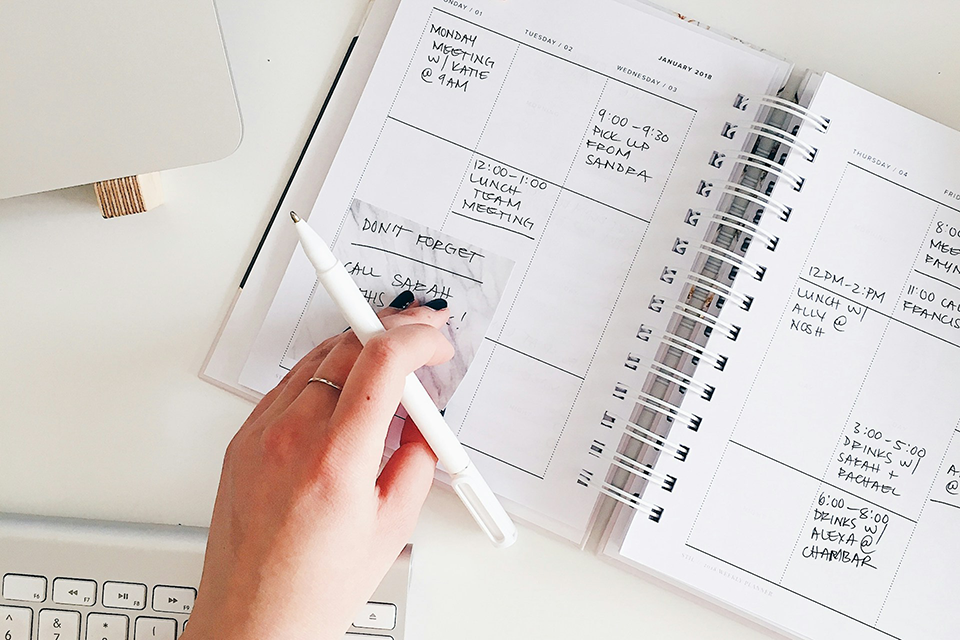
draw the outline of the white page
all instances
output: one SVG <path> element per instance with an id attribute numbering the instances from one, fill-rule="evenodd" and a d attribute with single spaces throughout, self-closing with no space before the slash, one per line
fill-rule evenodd
<path id="1" fill-rule="evenodd" d="M 588 455 L 592 441 L 609 431 L 600 424 L 604 406 L 635 339 L 637 315 L 649 303 L 630 294 L 658 276 L 712 152 L 723 141 L 718 135 L 727 120 L 751 116 L 732 107 L 738 93 L 762 93 L 782 81 L 789 65 L 653 10 L 632 8 L 613 1 L 482 0 L 468 3 L 404 0 L 309 220 L 325 239 L 336 239 L 354 197 L 516 261 L 507 290 L 472 368 L 447 407 L 447 418 L 497 492 L 513 502 L 544 515 L 554 531 L 580 540 L 597 497 L 597 487 L 577 485 L 581 472 L 603 471 L 606 465 Z M 254 350 L 275 368 L 283 354 L 261 349 L 264 341 L 290 335 L 287 327 L 267 326 Z M 274 307 L 303 308 L 310 286 L 284 287 Z M 311 282 L 291 272 L 305 267 L 293 261 L 285 279 Z M 461 311 L 451 299 L 451 314 Z"/>
<path id="2" fill-rule="evenodd" d="M 820 86 L 810 110 L 830 118 L 829 130 L 822 134 L 806 124 L 799 136 L 820 149 L 812 163 L 793 154 L 786 165 L 807 179 L 800 194 L 780 185 L 772 196 L 794 208 L 788 222 L 765 218 L 764 227 L 782 238 L 774 253 L 752 247 L 747 256 L 769 266 L 764 282 L 737 281 L 756 301 L 748 313 L 731 308 L 722 318 L 744 326 L 738 343 L 723 346 L 730 358 L 725 372 L 697 372 L 718 391 L 710 403 L 692 397 L 683 407 L 704 416 L 687 461 L 663 460 L 658 470 L 678 476 L 675 492 L 655 496 L 665 510 L 659 524 L 637 518 L 630 526 L 620 552 L 626 558 L 799 635 L 814 638 L 954 638 L 960 625 L 953 574 L 960 561 L 955 539 L 960 530 L 960 444 L 956 438 L 960 406 L 956 372 L 960 371 L 960 134 L 829 75 Z"/>

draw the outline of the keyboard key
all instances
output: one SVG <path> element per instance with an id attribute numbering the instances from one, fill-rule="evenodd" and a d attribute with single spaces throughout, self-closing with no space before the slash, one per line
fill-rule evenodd
<path id="1" fill-rule="evenodd" d="M 39 612 L 38 640 L 80 640 L 80 625 L 81 617 L 78 612 L 45 609 Z"/>
<path id="2" fill-rule="evenodd" d="M 129 621 L 127 616 L 112 614 L 100 614 L 92 613 L 88 615 L 87 622 L 86 640 L 128 640 L 128 633 Z"/>
<path id="3" fill-rule="evenodd" d="M 196 590 L 192 588 L 183 587 L 155 586 L 153 594 L 153 609 L 158 612 L 181 613 L 191 613 L 196 596 Z"/>
<path id="4" fill-rule="evenodd" d="M 396 625 L 397 613 L 397 607 L 393 604 L 385 604 L 368 602 L 364 606 L 353 622 L 353 626 L 359 628 L 386 630 L 394 629 Z"/>
<path id="5" fill-rule="evenodd" d="M 147 617 L 141 617 L 136 620 L 134 640 L 176 640 L 176 621 L 172 619 L 168 619 Z"/>
<path id="6" fill-rule="evenodd" d="M 93 606 L 96 602 L 97 585 L 95 581 L 63 578 L 56 578 L 53 582 L 53 601 L 58 604 L 81 606 Z"/>
<path id="7" fill-rule="evenodd" d="M 3 577 L 2 588 L 2 597 L 7 600 L 29 602 L 43 602 L 46 597 L 47 582 L 45 577 L 37 576 L 14 574 L 8 574 Z"/>
<path id="8" fill-rule="evenodd" d="M 29 608 L 4 606 L 0 605 L 0 638 L 7 640 L 30 640 L 32 629 L 32 610 Z"/>
<path id="9" fill-rule="evenodd" d="M 144 609 L 146 604 L 147 589 L 146 585 L 133 583 L 111 582 L 104 582 L 101 599 L 103 607 L 109 608 L 130 609 Z"/>

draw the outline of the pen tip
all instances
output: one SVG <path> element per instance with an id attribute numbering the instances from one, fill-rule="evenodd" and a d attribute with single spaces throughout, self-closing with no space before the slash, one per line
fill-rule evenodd
<path id="1" fill-rule="evenodd" d="M 301 220 L 297 214 L 291 210 L 290 215 L 290 216 L 293 222 L 298 224 Z"/>

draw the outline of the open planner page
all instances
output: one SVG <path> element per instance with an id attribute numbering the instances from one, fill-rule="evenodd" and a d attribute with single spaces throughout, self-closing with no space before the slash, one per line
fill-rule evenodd
<path id="1" fill-rule="evenodd" d="M 606 468 L 588 454 L 608 397 L 637 328 L 634 320 L 645 303 L 634 294 L 659 275 L 664 260 L 643 248 L 671 246 L 666 238 L 675 236 L 725 121 L 752 116 L 732 108 L 738 93 L 760 94 L 779 87 L 790 68 L 786 63 L 651 8 L 605 0 L 403 0 L 309 220 L 324 239 L 336 244 L 356 199 L 514 263 L 500 303 L 463 382 L 446 407 L 446 417 L 496 492 L 509 500 L 514 511 L 578 542 L 588 526 L 599 491 L 576 481 L 584 467 Z M 240 379 L 262 394 L 322 336 L 301 320 L 328 303 L 308 264 L 296 252 Z M 452 319 L 476 317 L 467 298 L 416 290 L 418 298 L 446 297 Z M 402 277 L 374 305 L 388 303 L 410 280 Z"/>
<path id="2" fill-rule="evenodd" d="M 685 463 L 662 459 L 659 470 L 678 476 L 674 494 L 658 497 L 665 510 L 659 524 L 635 518 L 620 548 L 621 555 L 803 637 L 818 638 L 931 640 L 957 637 L 960 609 L 956 605 L 956 572 L 960 564 L 960 458 L 958 373 L 960 369 L 960 134 L 829 75 L 823 78 L 810 110 L 831 120 L 825 134 L 805 124 L 799 137 L 819 149 L 813 162 L 792 155 L 787 166 L 807 178 L 800 194 L 780 185 L 772 196 L 793 207 L 789 221 L 764 221 L 781 239 L 774 253 L 752 247 L 747 256 L 769 267 L 764 281 L 736 283 L 756 299 L 748 313 L 732 308 L 723 317 L 744 327 L 738 342 L 723 346 L 729 358 L 726 370 L 697 372 L 718 390 L 710 403 L 691 398 L 684 406 L 704 417 Z"/>

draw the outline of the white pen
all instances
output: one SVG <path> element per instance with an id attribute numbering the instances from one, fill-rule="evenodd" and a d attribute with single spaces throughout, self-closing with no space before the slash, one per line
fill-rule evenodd
<path id="1" fill-rule="evenodd" d="M 451 476 L 453 488 L 481 528 L 498 548 L 511 546 L 516 541 L 519 531 L 473 463 L 416 375 L 412 373 L 406 377 L 401 403 L 413 420 L 442 465 Z M 290 214 L 307 258 L 315 268 L 320 282 L 362 344 L 385 330 L 380 320 L 343 266 L 320 236 L 292 211 Z"/>

